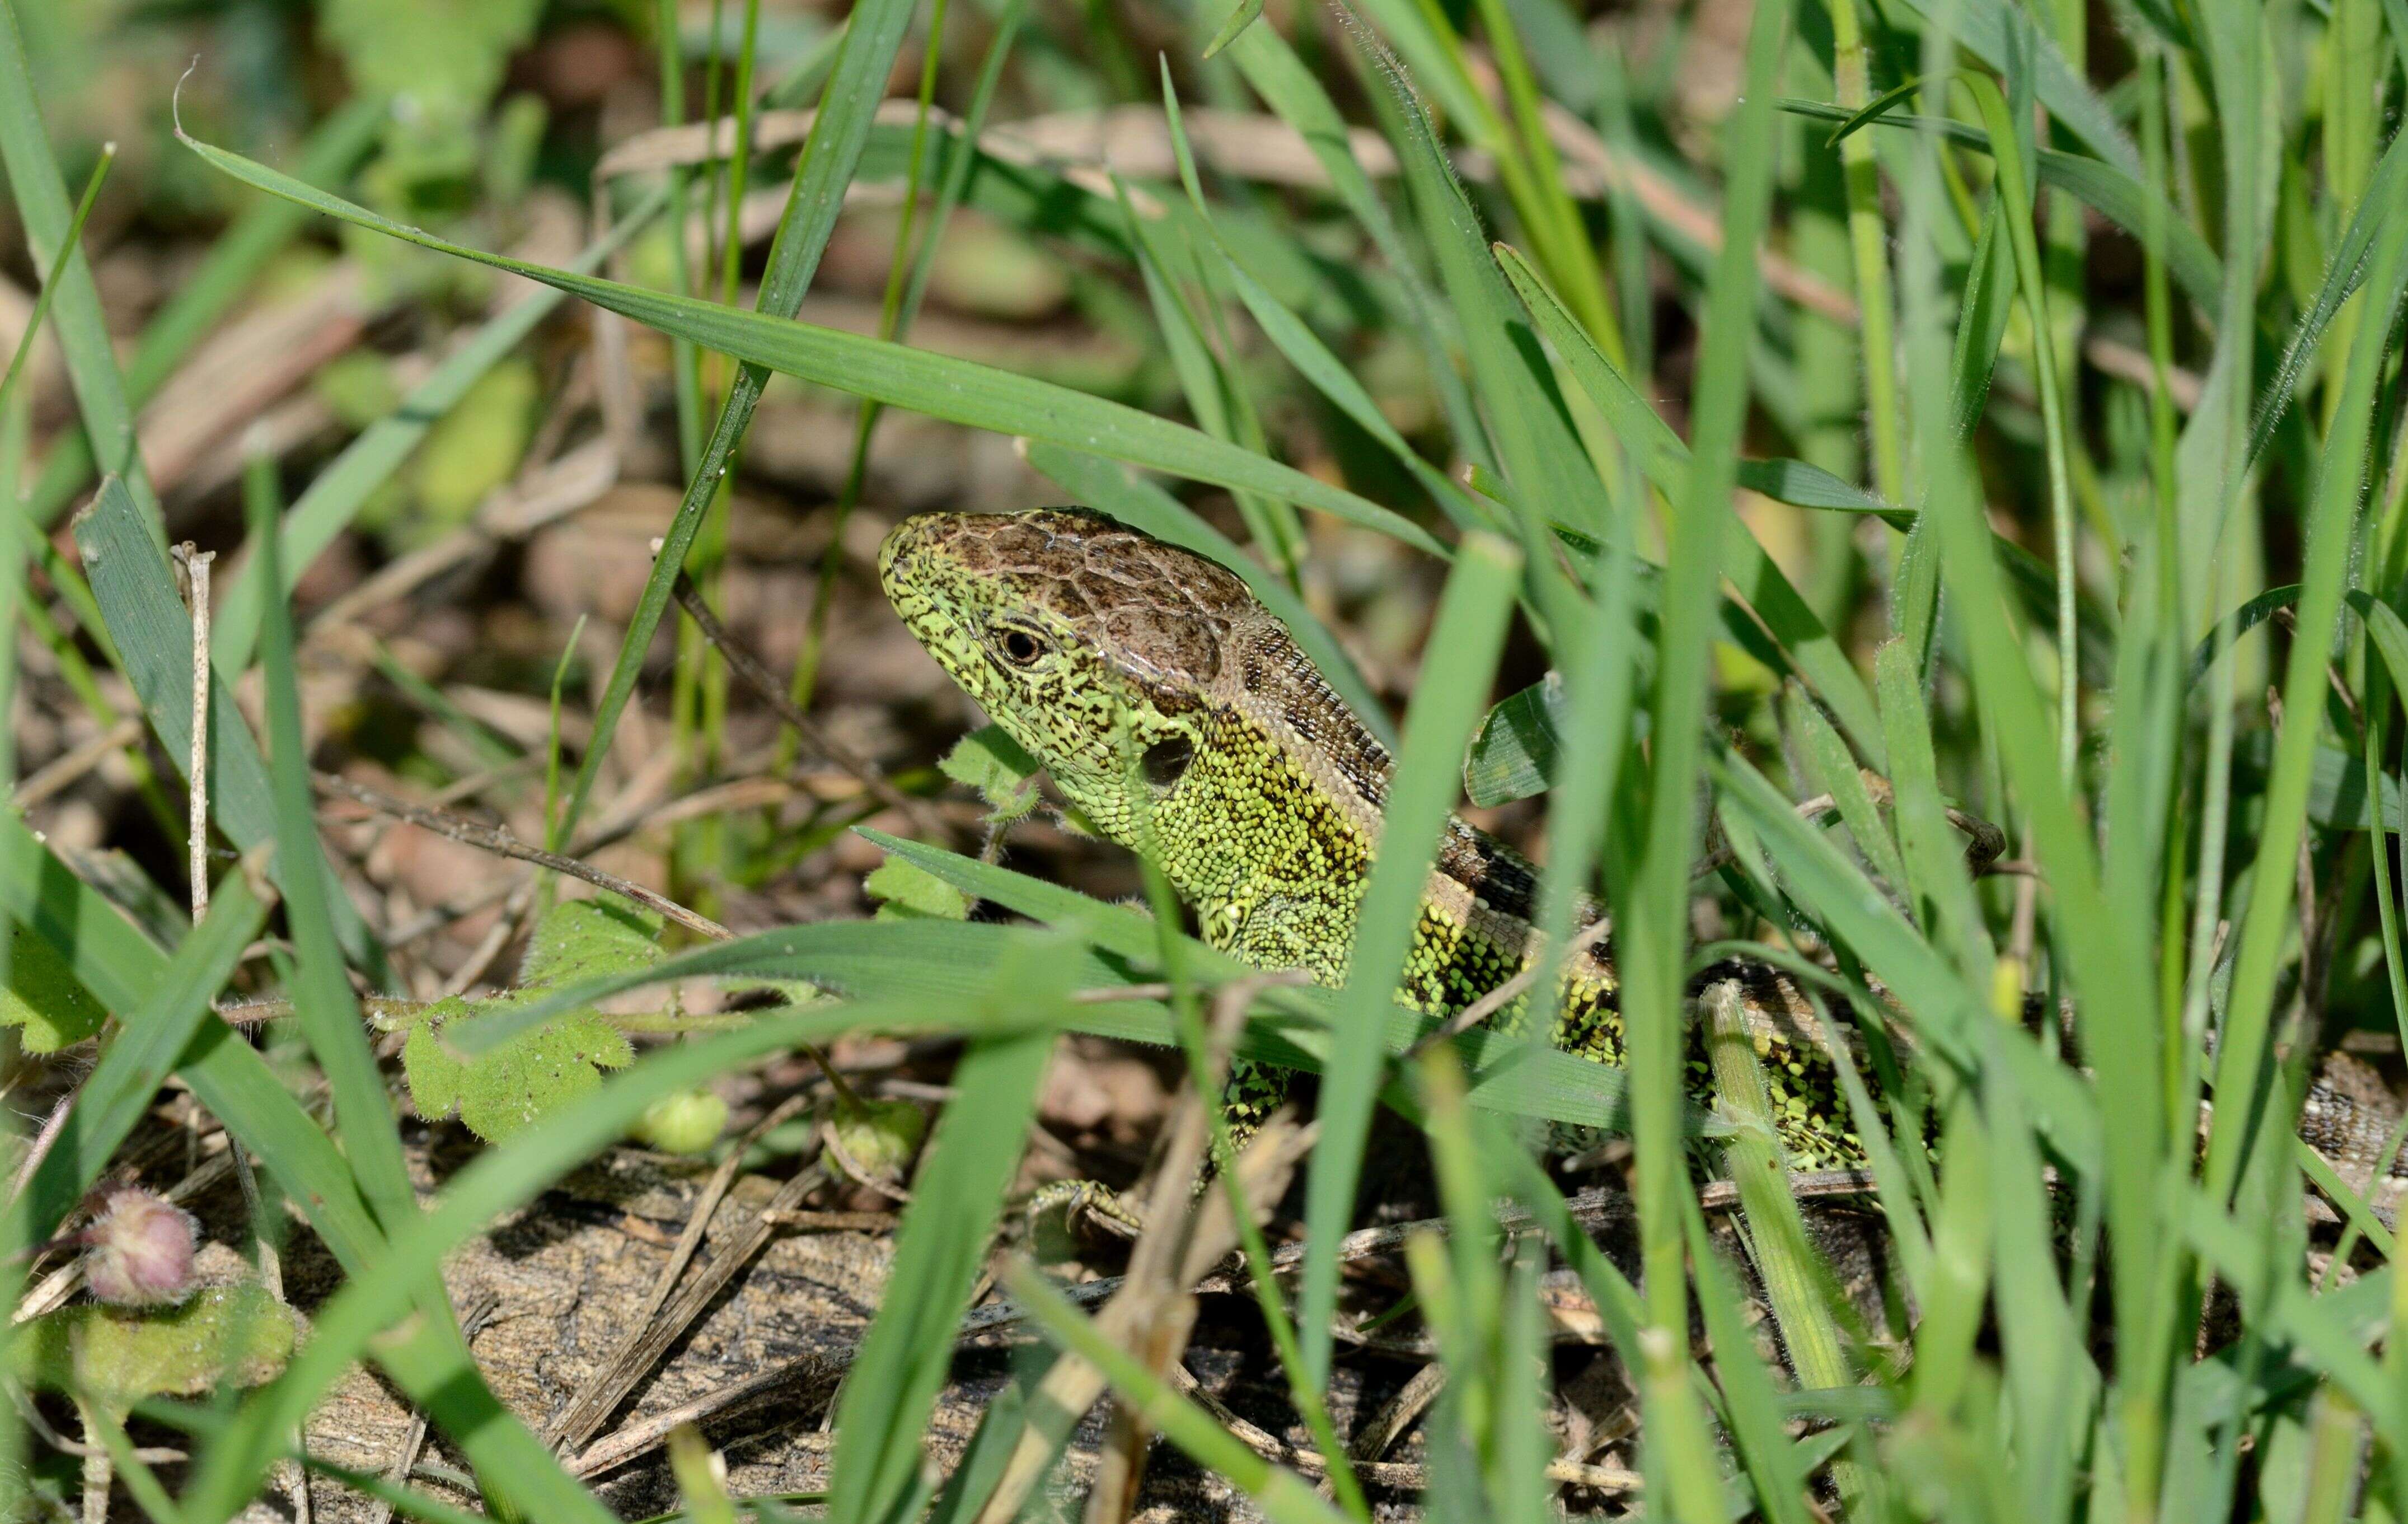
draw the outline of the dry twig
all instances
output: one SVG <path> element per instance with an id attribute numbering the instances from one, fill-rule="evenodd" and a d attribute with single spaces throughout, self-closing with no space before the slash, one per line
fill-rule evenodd
<path id="1" fill-rule="evenodd" d="M 708 1180 L 692 1208 L 685 1227 L 641 1309 L 629 1321 L 629 1331 L 595 1376 L 588 1379 L 579 1398 L 560 1413 L 547 1429 L 545 1440 L 555 1447 L 582 1447 L 608 1418 L 624 1394 L 682 1330 L 669 1329 L 662 1338 L 654 1338 L 653 1321 L 699 1248 L 712 1218 L 752 1146 L 771 1129 L 791 1117 L 807 1104 L 806 1097 L 792 1097 L 769 1112 L 738 1141 Z M 765 1224 L 771 1220 L 771 1208 L 759 1215 Z"/>
<path id="2" fill-rule="evenodd" d="M 374 811 L 404 820 L 449 839 L 566 874 L 651 908 L 678 924 L 715 941 L 734 940 L 734 931 L 648 888 L 574 858 L 523 842 L 504 827 L 488 826 L 445 812 L 414 804 L 346 778 L 313 770 L 312 781 L 320 794 L 351 800 Z"/>
<path id="3" fill-rule="evenodd" d="M 824 1169 L 813 1163 L 781 1185 L 768 1203 L 735 1231 L 726 1244 L 671 1297 L 664 1296 L 674 1277 L 665 1275 L 655 1288 L 652 1306 L 602 1368 L 585 1381 L 578 1400 L 553 1422 L 552 1435 L 572 1445 L 582 1444 L 609 1416 L 737 1274 L 766 1246 L 776 1230 L 768 1214 L 792 1210 L 828 1179 Z M 698 1210 L 689 1222 L 686 1237 L 698 1245 L 709 1215 Z M 739 1148 L 730 1157 L 740 1159 L 744 1151 Z M 680 1246 L 692 1258 L 683 1238 Z"/>
<path id="4" fill-rule="evenodd" d="M 926 802 L 899 791 L 878 768 L 826 733 L 815 721 L 799 709 L 755 655 L 733 638 L 682 570 L 672 586 L 675 598 L 707 641 L 719 651 L 730 668 L 809 747 L 849 774 L 882 802 L 907 815 L 920 830 L 941 839 L 951 838 L 952 825 Z"/>

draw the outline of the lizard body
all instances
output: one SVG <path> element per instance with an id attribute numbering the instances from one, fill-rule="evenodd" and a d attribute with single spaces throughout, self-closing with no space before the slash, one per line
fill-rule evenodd
<path id="1" fill-rule="evenodd" d="M 1047 510 L 1009 514 L 926 513 L 902 521 L 881 547 L 881 582 L 900 618 L 951 677 L 1049 772 L 1065 796 L 1110 840 L 1154 857 L 1213 945 L 1262 969 L 1304 969 L 1318 984 L 1341 985 L 1380 827 L 1391 760 L 1281 625 L 1231 572 L 1211 561 L 1085 511 Z M 1426 884 L 1398 998 L 1433 1016 L 1457 1013 L 1538 960 L 1537 870 L 1512 847 L 1450 816 Z M 1733 959 L 1698 977 L 1698 985 L 1736 980 L 1793 1169 L 1860 1168 L 1865 1159 L 1810 1000 L 1770 966 Z M 1566 957 L 1551 1036 L 1556 1047 L 1612 1065 L 1623 1062 L 1623 1028 L 1611 950 L 1600 941 Z M 2372 1173 L 2392 1118 L 2359 1084 L 2330 1074 L 2311 1085 L 2301 1134 L 2360 1183 Z M 1239 1065 L 1226 1101 L 1240 1129 L 1268 1113 L 1283 1092 L 1283 1077 L 1261 1066 Z M 1695 1024 L 1687 1064 L 1693 1092 L 1710 1105 L 1713 1080 L 1701 1024 Z M 1526 1018 L 1519 1000 L 1498 1014 L 1507 1024 Z M 1584 903 L 1579 921 L 1593 924 L 1601 911 Z"/>

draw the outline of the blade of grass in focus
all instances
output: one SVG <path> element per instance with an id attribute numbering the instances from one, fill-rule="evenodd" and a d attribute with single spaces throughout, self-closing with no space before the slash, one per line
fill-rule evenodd
<path id="1" fill-rule="evenodd" d="M 1693 408 L 1695 445 L 1687 492 L 1670 525 L 1642 855 L 1629 867 L 1619 953 L 1629 1063 L 1647 1328 L 1641 1339 L 1684 1341 L 1688 1321 L 1678 1201 L 1682 1166 L 1676 1140 L 1682 1047 L 1681 984 L 1689 864 L 1695 850 L 1696 798 L 1690 781 L 1698 769 L 1704 715 L 1712 595 L 1722 568 L 1747 388 L 1745 359 L 1756 276 L 1754 255 L 1771 191 L 1770 98 L 1789 19 L 1779 7 L 1756 11 L 1747 50 L 1745 103 L 1726 128 L 1729 188 L 1725 206 L 1725 244 L 1710 288 Z M 1651 1354 L 1641 1382 L 1643 1408 L 1653 1422 L 1677 1433 L 1686 1429 L 1689 1397 L 1672 1379 L 1669 1349 Z M 1659 1476 L 1670 1469 L 1674 1507 L 1684 1515 L 1701 1508 L 1707 1481 L 1678 1459 L 1649 1468 Z"/>
<path id="2" fill-rule="evenodd" d="M 917 0 L 872 0 L 851 17 L 771 249 L 757 304 L 759 314 L 767 320 L 791 319 L 815 272 Z M 592 741 L 584 753 L 555 827 L 564 839 L 574 827 L 609 750 L 609 740 L 670 597 L 671 590 L 747 427 L 767 380 L 767 368 L 750 362 L 738 371 L 666 535 L 595 716 Z"/>
<path id="3" fill-rule="evenodd" d="M 839 1438 L 832 1465 L 831 1505 L 846 1517 L 867 1520 L 909 1517 L 925 1503 L 920 1492 L 925 1418 L 950 1366 L 953 1334 L 988 1250 L 988 1240 L 1017 1167 L 1017 1154 L 1035 1110 L 1039 1084 L 1054 1044 L 1053 1033 L 1040 1029 L 973 1042 L 956 1071 L 956 1100 L 946 1108 L 913 1183 L 912 1198 L 896 1233 L 894 1261 L 880 1306 L 848 1378 L 837 1420 Z M 997 998 L 1040 1011 L 1059 1001 L 1034 961 L 998 971 Z"/>
<path id="4" fill-rule="evenodd" d="M 1459 759 L 1489 689 L 1520 569 L 1518 554 L 1506 542 L 1484 535 L 1466 540 L 1430 637 L 1428 662 L 1405 720 L 1403 741 L 1383 819 L 1382 838 L 1392 845 L 1378 856 L 1367 888 L 1343 1003 L 1336 1015 L 1334 1061 L 1324 1078 L 1320 1107 L 1321 1133 L 1307 1182 L 1307 1252 L 1298 1299 L 1298 1321 L 1309 1381 L 1326 1387 L 1337 1287 L 1336 1244 L 1353 1206 L 1370 1111 L 1384 1056 L 1379 1044 L 1360 1040 L 1386 1012 L 1407 956 L 1423 879 L 1458 786 Z"/>
<path id="5" fill-rule="evenodd" d="M 344 221 L 543 281 L 648 323 L 758 365 L 852 393 L 984 428 L 1047 439 L 1224 486 L 1258 488 L 1385 532 L 1434 554 L 1444 553 L 1426 532 L 1388 510 L 1266 458 L 1115 403 L 976 364 L 759 313 L 750 313 L 493 255 L 438 240 L 292 181 L 254 163 L 192 141 L 194 151 L 235 178 L 294 197 Z"/>

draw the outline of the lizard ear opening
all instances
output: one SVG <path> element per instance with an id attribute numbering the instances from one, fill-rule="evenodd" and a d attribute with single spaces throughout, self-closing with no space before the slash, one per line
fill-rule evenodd
<path id="1" fill-rule="evenodd" d="M 1172 736 L 1157 741 L 1147 748 L 1140 759 L 1141 771 L 1148 784 L 1157 788 L 1168 789 L 1177 784 L 1193 760 L 1195 750 L 1193 741 L 1184 736 Z"/>

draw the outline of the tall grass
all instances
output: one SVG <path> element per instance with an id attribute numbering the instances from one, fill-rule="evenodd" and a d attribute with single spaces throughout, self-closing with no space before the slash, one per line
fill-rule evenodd
<path id="1" fill-rule="evenodd" d="M 1541 1519 L 1564 1500 L 1606 1507 L 1585 1455 L 1554 1457 L 1540 1351 L 1541 1248 L 1565 1258 L 1593 1296 L 1641 1410 L 1640 1507 L 1681 1519 L 2408 1517 L 2408 1293 L 2388 1235 L 2330 1171 L 2315 1172 L 2365 1227 L 2347 1273 L 2315 1277 L 2293 1141 L 2306 1077 L 2324 1044 L 2349 1029 L 2408 1034 L 2398 905 L 2396 703 L 2408 691 L 2408 10 L 2377 1 L 2017 7 L 2011 0 L 1756 0 L 1718 120 L 1699 128 L 1626 21 L 1526 1 L 1177 17 L 1159 98 L 1179 182 L 1113 185 L 1009 160 L 924 113 L 904 141 L 872 122 L 915 22 L 960 28 L 971 7 L 862 0 L 797 162 L 752 153 L 752 5 L 726 177 L 792 179 L 752 308 L 734 302 L 740 250 L 664 292 L 596 274 L 618 239 L 709 215 L 677 170 L 574 267 L 536 266 L 367 210 L 323 186 L 358 154 L 358 108 L 330 120 L 298 176 L 191 137 L 212 170 L 269 194 L 223 237 L 212 280 L 236 285 L 306 213 L 508 269 L 674 338 L 685 493 L 593 715 L 554 840 L 572 837 L 698 535 L 773 371 L 862 399 L 854 478 L 880 408 L 1026 440 L 1028 458 L 1105 510 L 1235 567 L 1294 626 L 1358 708 L 1378 689 L 1349 659 L 1326 601 L 1298 596 L 1322 520 L 1388 538 L 1441 565 L 1445 592 L 1397 740 L 1398 765 L 1351 986 L 1255 995 L 1239 1051 L 1322 1073 L 1303 1251 L 1287 1289 L 1304 1390 L 1325 1387 L 1366 1134 L 1382 1101 L 1427 1126 L 1448 1238 L 1404 1255 L 1446 1386 L 1424 1421 L 1432 1517 Z M 468 1358 L 437 1279 L 445 1255 L 617 1137 L 652 1101 L 800 1042 L 898 1029 L 968 1039 L 838 1410 L 832 1516 L 976 1517 L 1024 1438 L 1027 1393 L 988 1413 L 962 1471 L 923 1466 L 952 1336 L 995 1245 L 1053 1037 L 1068 1029 L 1170 1043 L 1178 1000 L 1248 971 L 1143 916 L 939 845 L 876 839 L 1029 925 L 916 920 L 798 927 L 687 953 L 607 990 L 738 974 L 814 981 L 841 997 L 663 1051 L 493 1150 L 421 1209 L 345 967 L 373 985 L 383 955 L 320 861 L 285 602 L 302 569 L 394 472 L 426 420 L 526 335 L 556 296 L 523 302 L 456 354 L 272 522 L 220 620 L 221 693 L 255 668 L 267 733 L 222 697 L 206 784 L 218 829 L 252 856 L 162 954 L 15 818 L 0 820 L 0 914 L 52 947 L 117 1019 L 58 1143 L 13 1199 L 7 1244 L 55 1231 L 171 1073 L 248 1145 L 351 1276 L 281 1375 L 226 1412 L 186 1413 L 196 1459 L 143 1509 L 198 1524 L 234 1517 L 356 1361 L 378 1363 L 462 1446 L 494 1507 L 536 1518 L 604 1517 L 603 1506 L 499 1404 Z M 195 720 L 158 496 L 131 453 L 132 410 L 167 361 L 122 373 L 12 28 L 0 28 L 0 154 L 81 418 L 21 496 L 35 526 L 95 468 L 102 487 L 75 524 L 80 568 L 15 554 L 0 609 L 50 597 L 122 676 L 165 755 L 180 759 Z M 1545 921 L 1558 942 L 1584 894 L 1613 916 L 1631 1065 L 1625 1074 L 1475 1032 L 1407 1062 L 1426 1025 L 1390 997 L 1459 769 L 1545 800 Z M 1075 248 L 1093 276 L 1141 294 L 1193 424 L 901 342 L 954 205 Z M 1727 1029 L 1693 1089 L 1688 1033 L 1717 1012 L 1687 999 L 1701 917 L 1798 970 L 1866 1057 L 1842 1086 L 1899 1293 L 1883 1321 L 1843 1293 L 1782 1157 L 1752 1046 Z M 1353 1487 L 1312 1487 L 1347 1458 L 1258 1453 L 1023 1265 L 1003 1269 L 1033 1328 L 1094 1364 L 1129 1412 L 1275 1518 L 1369 1517 Z M 866 338 L 795 320 L 851 186 L 900 178 L 938 210 L 895 255 L 882 332 Z M 279 966 L 335 1115 L 322 1131 L 209 1007 L 280 893 L 290 959 Z M 1635 1264 L 1600 1252 L 1526 1124 L 1624 1130 Z M 999 87 L 1138 89 L 1127 37 L 1016 76 L 1016 6 L 974 77 L 926 66 L 926 96 L 1001 115 Z M 1174 88 L 1299 135 L 1313 182 L 1275 194 L 1244 182 L 1191 138 Z M 1426 419 L 1410 438 L 1354 372 L 1391 339 L 1417 360 Z M 602 984 L 462 1025 L 446 1041 L 482 1053 L 598 994 Z M 2016 873 L 1976 877 L 1951 810 L 2003 828 Z M 1866 449 L 1835 449 L 1817 395 L 1863 397 Z M 1501 692 L 1511 629 L 1562 682 Z M 708 428 L 687 347 L 734 364 Z M 1349 468 L 1300 469 L 1300 447 L 1345 420 Z M 2300 897 L 2372 870 L 2304 936 Z M 1734 1231 L 1706 1220 L 1702 1188 L 1737 1173 Z M 1799 266 L 1808 216 L 1846 234 Z"/>

